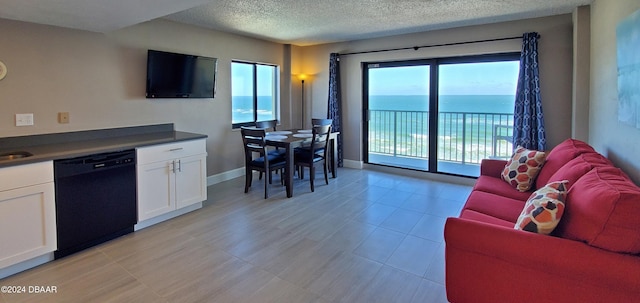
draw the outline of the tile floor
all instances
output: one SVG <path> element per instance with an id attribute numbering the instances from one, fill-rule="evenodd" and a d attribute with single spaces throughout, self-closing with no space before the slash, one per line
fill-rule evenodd
<path id="1" fill-rule="evenodd" d="M 150 227 L 76 254 L 0 280 L 0 285 L 38 286 L 57 286 L 56 294 L 1 294 L 0 303 L 21 302 L 318 302 L 445 302 L 443 228 L 446 217 L 457 215 L 472 187 L 408 177 L 376 171 L 340 168 L 337 179 L 330 179 L 330 185 L 325 185 L 319 174 L 315 193 L 310 193 L 308 181 L 295 179 L 295 196 L 287 200 L 282 186 L 274 181 L 269 199 L 264 200 L 261 181 L 254 180 L 254 186 L 248 195 L 243 193 L 243 177 L 209 187 L 209 198 L 202 209 Z"/>

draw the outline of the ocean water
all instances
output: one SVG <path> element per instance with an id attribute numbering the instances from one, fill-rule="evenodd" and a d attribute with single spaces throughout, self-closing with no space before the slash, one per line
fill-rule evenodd
<path id="1" fill-rule="evenodd" d="M 510 136 L 510 126 L 513 122 L 513 116 L 515 96 L 505 95 L 445 95 L 439 97 L 438 134 L 438 160 L 467 163 L 479 163 L 482 159 L 492 157 L 501 157 L 511 154 L 507 142 L 496 136 Z M 420 96 L 370 96 L 370 106 L 371 112 L 368 126 L 369 152 L 399 156 L 427 158 L 429 151 L 429 133 L 428 96 L 424 95 Z"/>
<path id="2" fill-rule="evenodd" d="M 253 97 L 249 96 L 234 96 L 232 100 L 233 107 L 232 118 L 232 123 L 238 123 L 242 122 L 253 121 Z M 275 119 L 275 115 L 273 106 L 271 102 L 272 98 L 271 96 L 258 96 L 258 121 L 269 120 Z"/>
<path id="3" fill-rule="evenodd" d="M 489 113 L 504 114 L 513 114 L 515 96 L 511 95 L 441 95 L 439 102 L 439 112 Z M 429 100 L 427 95 L 374 95 L 369 97 L 369 109 L 374 110 L 422 111 L 428 111 L 428 104 Z M 234 110 L 232 116 L 233 123 L 242 122 L 253 121 L 253 105 L 252 97 L 246 96 L 235 96 L 232 101 Z M 270 120 L 274 118 L 274 111 L 270 96 L 258 96 L 258 120 Z"/>
<path id="4" fill-rule="evenodd" d="M 514 109 L 515 96 L 511 95 L 441 95 L 439 99 L 439 112 L 487 113 L 512 114 Z M 388 110 L 411 111 L 428 111 L 429 96 L 425 95 L 374 95 L 369 97 L 369 108 L 372 110 Z"/>

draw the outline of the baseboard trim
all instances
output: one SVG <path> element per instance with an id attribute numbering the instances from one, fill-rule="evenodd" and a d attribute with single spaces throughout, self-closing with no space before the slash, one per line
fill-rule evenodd
<path id="1" fill-rule="evenodd" d="M 343 166 L 347 168 L 359 169 L 363 169 L 364 167 L 363 161 L 360 161 L 343 159 Z"/>
<path id="2" fill-rule="evenodd" d="M 233 179 L 243 176 L 244 176 L 245 172 L 245 167 L 240 167 L 242 168 L 239 168 L 228 171 L 207 177 L 207 186 L 210 186 L 216 184 Z"/>
<path id="3" fill-rule="evenodd" d="M 0 279 L 2 279 L 18 273 L 35 267 L 49 262 L 54 260 L 54 253 L 50 252 L 45 254 L 13 265 L 0 269 Z"/>

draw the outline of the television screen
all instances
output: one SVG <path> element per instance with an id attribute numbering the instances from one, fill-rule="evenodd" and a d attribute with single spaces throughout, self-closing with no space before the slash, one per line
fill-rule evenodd
<path id="1" fill-rule="evenodd" d="M 216 73 L 217 59 L 207 57 L 166 52 L 154 50 L 148 50 L 147 65 L 146 98 L 213 98 L 215 94 Z"/>

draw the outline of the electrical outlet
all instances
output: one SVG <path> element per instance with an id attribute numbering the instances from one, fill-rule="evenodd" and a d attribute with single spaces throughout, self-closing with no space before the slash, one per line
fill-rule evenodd
<path id="1" fill-rule="evenodd" d="M 34 117 L 33 113 L 28 113 L 26 114 L 17 114 L 15 115 L 16 121 L 16 126 L 30 126 L 34 125 Z"/>
<path id="2" fill-rule="evenodd" d="M 69 123 L 69 112 L 59 112 L 58 115 L 58 123 L 63 124 L 65 124 Z"/>

